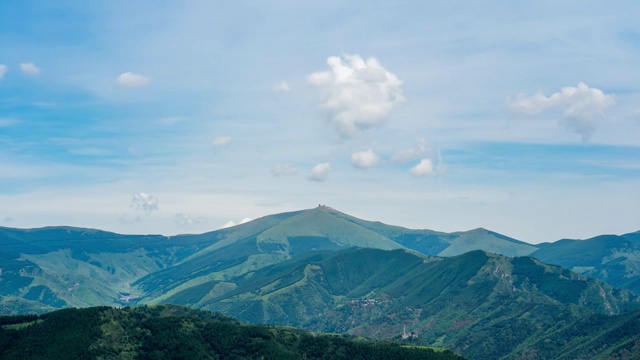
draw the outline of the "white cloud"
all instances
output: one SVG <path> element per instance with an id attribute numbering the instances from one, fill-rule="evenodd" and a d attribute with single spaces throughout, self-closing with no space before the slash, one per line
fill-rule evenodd
<path id="1" fill-rule="evenodd" d="M 193 225 L 201 224 L 206 222 L 204 218 L 200 217 L 196 217 L 196 218 L 193 217 L 189 214 L 181 213 L 177 213 L 174 217 L 174 221 L 177 227 L 182 228 L 188 228 L 192 226 Z"/>
<path id="2" fill-rule="evenodd" d="M 0 128 L 6 127 L 10 127 L 14 125 L 18 122 L 16 119 L 10 118 L 0 118 Z"/>
<path id="3" fill-rule="evenodd" d="M 351 164 L 355 167 L 359 169 L 366 169 L 375 166 L 380 162 L 380 158 L 373 150 L 369 149 L 370 150 L 357 152 L 351 155 Z"/>
<path id="4" fill-rule="evenodd" d="M 638 125 L 640 125 L 640 110 L 636 110 L 633 115 L 635 120 Z"/>
<path id="5" fill-rule="evenodd" d="M 228 146 L 231 142 L 231 137 L 229 136 L 222 136 L 214 138 L 212 145 L 213 143 L 214 148 L 223 148 Z"/>
<path id="6" fill-rule="evenodd" d="M 273 175 L 278 177 L 283 176 L 293 175 L 297 174 L 297 169 L 289 164 L 277 164 L 272 167 L 271 172 Z"/>
<path id="7" fill-rule="evenodd" d="M 148 77 L 130 72 L 126 72 L 119 75 L 116 79 L 116 83 L 121 86 L 126 87 L 140 87 L 148 85 L 152 81 Z"/>
<path id="8" fill-rule="evenodd" d="M 425 176 L 434 175 L 436 174 L 433 163 L 430 159 L 422 159 L 417 165 L 410 169 L 410 174 L 415 177 L 421 177 Z"/>
<path id="9" fill-rule="evenodd" d="M 154 211 L 159 209 L 158 204 L 159 202 L 157 197 L 147 194 L 143 192 L 139 192 L 132 195 L 132 200 L 130 206 L 137 211 L 146 215 Z"/>
<path id="10" fill-rule="evenodd" d="M 565 87 L 548 97 L 539 92 L 530 96 L 519 94 L 515 99 L 507 98 L 507 105 L 513 113 L 531 116 L 538 115 L 549 109 L 563 109 L 563 116 L 559 123 L 570 131 L 581 135 L 583 141 L 588 140 L 596 128 L 595 119 L 603 117 L 605 110 L 615 104 L 615 99 L 613 95 L 605 94 L 602 90 L 590 87 L 584 83 L 580 83 L 575 87 Z"/>
<path id="11" fill-rule="evenodd" d="M 327 180 L 331 167 L 330 163 L 326 162 L 324 163 L 320 163 L 314 166 L 311 170 L 307 176 L 308 179 L 312 181 L 322 182 L 326 180 Z"/>
<path id="12" fill-rule="evenodd" d="M 276 92 L 286 92 L 290 91 L 290 86 L 287 82 L 283 81 L 274 86 L 273 90 Z"/>
<path id="13" fill-rule="evenodd" d="M 392 158 L 393 161 L 396 162 L 404 163 L 418 159 L 427 157 L 431 154 L 431 150 L 427 142 L 424 138 L 420 138 L 418 142 L 414 147 L 397 152 Z"/>
<path id="14" fill-rule="evenodd" d="M 221 229 L 227 228 L 243 224 L 253 220 L 253 219 L 244 217 L 241 221 L 237 223 L 232 220 L 229 221 L 223 225 L 222 225 Z"/>
<path id="15" fill-rule="evenodd" d="M 32 75 L 37 75 L 41 71 L 37 66 L 32 63 L 21 63 L 20 66 L 20 70 L 24 73 Z"/>
<path id="16" fill-rule="evenodd" d="M 2 80 L 5 74 L 8 70 L 8 67 L 6 65 L 2 64 L 0 64 L 0 80 Z"/>
<path id="17" fill-rule="evenodd" d="M 366 60 L 357 55 L 344 55 L 343 58 L 332 56 L 327 59 L 327 63 L 332 70 L 312 73 L 308 77 L 308 82 L 321 90 L 323 97 L 321 108 L 326 111 L 342 137 L 352 137 L 362 130 L 379 125 L 388 117 L 395 106 L 403 100 L 401 88 L 402 82 L 392 73 L 388 71 L 373 57 Z"/>

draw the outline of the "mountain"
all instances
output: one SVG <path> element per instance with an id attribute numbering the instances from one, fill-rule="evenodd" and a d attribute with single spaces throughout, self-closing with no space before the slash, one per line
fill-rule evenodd
<path id="1" fill-rule="evenodd" d="M 311 330 L 371 336 L 381 339 L 400 336 L 406 326 L 411 344 L 449 347 L 471 358 L 556 358 L 584 349 L 584 354 L 616 354 L 631 351 L 637 339 L 621 330 L 636 318 L 637 296 L 576 272 L 633 288 L 636 284 L 637 249 L 640 233 L 531 245 L 485 229 L 451 233 L 410 229 L 359 219 L 322 205 L 313 209 L 267 216 L 235 227 L 205 233 L 174 236 L 148 235 L 127 236 L 97 230 L 63 227 L 32 229 L 0 228 L 0 314 L 45 313 L 56 308 L 171 303 L 224 312 L 249 322 L 299 325 Z M 544 263 L 549 262 L 570 268 L 574 272 Z M 556 344 L 561 333 L 562 345 Z"/>
<path id="2" fill-rule="evenodd" d="M 286 324 L 303 327 L 313 331 L 344 333 L 385 339 L 400 336 L 405 326 L 410 332 L 419 334 L 420 343 L 449 348 L 471 359 L 513 358 L 524 351 L 539 351 L 532 344 L 542 347 L 545 339 L 552 339 L 558 331 L 565 333 L 565 340 L 584 345 L 570 335 L 590 323 L 589 331 L 599 334 L 609 330 L 603 317 L 592 318 L 598 314 L 614 315 L 640 308 L 640 299 L 629 291 L 616 289 L 596 279 L 587 278 L 556 266 L 547 265 L 529 257 L 511 258 L 479 251 L 472 251 L 456 257 L 444 258 L 427 257 L 403 250 L 385 251 L 370 249 L 352 248 L 336 252 L 320 252 L 305 254 L 275 265 L 231 279 L 205 283 L 197 288 L 177 293 L 166 301 L 230 314 L 244 321 L 256 323 Z M 551 352 L 546 347 L 543 352 L 553 358 L 572 349 L 560 346 Z M 640 341 L 640 334 L 625 335 L 625 341 Z M 223 286 L 228 290 L 223 293 L 218 290 Z"/>
<path id="3" fill-rule="evenodd" d="M 377 359 L 454 360 L 463 358 L 449 351 L 403 346 L 388 342 L 374 342 L 360 338 L 332 335 L 313 334 L 293 328 L 242 324 L 235 320 L 222 315 L 174 306 L 148 307 L 116 309 L 105 307 L 60 310 L 43 315 L 0 317 L 0 358 L 5 359 L 263 359 Z"/>
<path id="4" fill-rule="evenodd" d="M 538 249 L 530 255 L 544 262 L 561 266 L 587 276 L 601 279 L 614 286 L 629 289 L 640 295 L 640 232 L 636 232 L 619 236 L 613 235 L 604 235 L 584 240 L 561 240 L 553 243 L 541 244 Z"/>
<path id="5" fill-rule="evenodd" d="M 24 229 L 0 228 L 0 311 L 7 313 L 44 312 L 52 309 L 72 306 L 81 307 L 103 305 L 146 303 L 160 303 L 185 290 L 203 291 L 209 282 L 233 278 L 314 250 L 337 250 L 353 247 L 386 249 L 407 249 L 431 256 L 453 256 L 474 250 L 481 250 L 511 256 L 533 255 L 543 261 L 567 267 L 577 272 L 608 281 L 617 286 L 640 291 L 639 261 L 634 245 L 640 241 L 639 232 L 618 237 L 626 243 L 623 252 L 620 246 L 590 246 L 594 241 L 562 241 L 550 244 L 531 245 L 485 229 L 477 229 L 464 232 L 446 233 L 429 230 L 414 230 L 356 218 L 326 206 L 320 206 L 312 209 L 271 215 L 235 227 L 199 234 L 173 236 L 149 235 L 123 235 L 97 230 L 66 227 L 50 227 L 38 229 Z M 572 257 L 585 253 L 593 254 L 589 261 L 576 263 Z M 231 285 L 221 282 L 215 293 L 225 293 Z"/>
<path id="6" fill-rule="evenodd" d="M 196 239 L 179 239 L 175 241 L 171 238 L 159 235 L 139 236 L 121 235 L 97 230 L 67 227 L 48 227 L 37 229 L 22 229 L 0 228 L 0 294 L 3 313 L 19 313 L 25 310 L 39 312 L 43 310 L 73 306 L 88 306 L 110 304 L 116 304 L 121 294 L 127 295 L 134 290 L 130 284 L 143 276 L 173 264 L 205 246 Z"/>

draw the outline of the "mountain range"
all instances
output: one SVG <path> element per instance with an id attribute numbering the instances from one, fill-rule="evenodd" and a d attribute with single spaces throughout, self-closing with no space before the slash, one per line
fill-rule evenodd
<path id="1" fill-rule="evenodd" d="M 41 313 L 65 307 L 172 303 L 222 312 L 248 322 L 295 325 L 316 331 L 345 333 L 380 338 L 398 337 L 407 328 L 419 343 L 451 348 L 470 358 L 573 358 L 579 354 L 622 353 L 640 345 L 637 335 L 632 334 L 613 339 L 607 334 L 638 318 L 640 283 L 640 232 L 622 235 L 605 235 L 585 240 L 561 240 L 553 243 L 529 244 L 482 228 L 464 232 L 446 233 L 429 230 L 415 230 L 358 219 L 324 205 L 312 209 L 272 215 L 230 228 L 194 235 L 163 236 L 159 235 L 129 236 L 96 230 L 62 227 L 31 229 L 0 228 L 0 314 Z M 590 335 L 577 342 L 573 334 L 580 330 Z M 557 344 L 558 334 L 563 334 L 563 344 Z"/>

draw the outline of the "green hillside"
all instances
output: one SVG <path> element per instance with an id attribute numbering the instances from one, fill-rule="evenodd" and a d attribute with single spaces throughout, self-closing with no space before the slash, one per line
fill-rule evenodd
<path id="1" fill-rule="evenodd" d="M 431 256 L 453 256 L 477 249 L 510 256 L 531 255 L 543 261 L 563 266 L 585 275 L 602 279 L 616 286 L 640 292 L 640 233 L 628 234 L 621 237 L 610 236 L 581 241 L 561 241 L 551 244 L 532 245 L 483 229 L 452 233 L 445 233 L 429 230 L 414 230 L 356 218 L 325 206 L 307 210 L 271 215 L 234 227 L 201 234 L 183 235 L 167 237 L 158 235 L 130 236 L 96 230 L 66 227 L 50 227 L 38 229 L 24 229 L 0 228 L 0 296 L 3 313 L 41 312 L 53 308 L 164 302 L 176 296 L 183 303 L 198 305 L 234 289 L 236 284 L 227 280 L 251 273 L 263 268 L 315 250 L 335 251 L 351 247 L 387 249 L 409 249 Z"/>
<path id="2" fill-rule="evenodd" d="M 122 235 L 96 230 L 66 227 L 49 227 L 38 229 L 22 229 L 0 228 L 0 295 L 5 298 L 0 305 L 4 313 L 22 313 L 26 308 L 39 312 L 47 309 L 74 306 L 116 305 L 121 297 L 137 293 L 136 289 L 131 286 L 133 282 L 143 276 L 174 264 L 209 245 L 199 239 L 180 239 L 176 241 L 172 238 L 158 235 L 140 236 Z M 38 305 L 6 300 L 16 298 L 41 304 Z"/>
<path id="3" fill-rule="evenodd" d="M 314 209 L 281 215 L 276 218 L 269 216 L 232 228 L 204 235 L 215 236 L 216 241 L 210 246 L 192 255 L 185 260 L 170 267 L 150 274 L 133 283 L 145 296 L 145 300 L 153 303 L 167 300 L 178 293 L 192 288 L 196 291 L 202 291 L 209 283 L 222 281 L 229 278 L 245 274 L 288 259 L 293 256 L 315 250 L 336 250 L 352 247 L 360 247 L 384 249 L 399 249 L 401 245 L 378 233 L 336 216 L 334 209 L 319 207 Z"/>
<path id="4" fill-rule="evenodd" d="M 408 347 L 388 342 L 376 342 L 358 338 L 333 335 L 313 334 L 293 328 L 242 324 L 233 319 L 217 314 L 173 306 L 148 307 L 116 309 L 105 307 L 60 310 L 42 315 L 0 317 L 0 358 L 5 359 L 211 359 L 364 359 L 454 360 L 462 358 L 449 351 L 438 351 L 426 348 Z"/>
<path id="5" fill-rule="evenodd" d="M 585 240 L 562 240 L 547 244 L 530 255 L 544 262 L 558 265 L 588 276 L 601 279 L 616 287 L 627 288 L 640 295 L 640 233 L 637 232 L 620 236 L 612 235 L 604 235 Z"/>
<path id="6" fill-rule="evenodd" d="M 527 257 L 512 258 L 476 251 L 449 258 L 428 258 L 401 250 L 389 251 L 353 248 L 337 252 L 322 252 L 300 256 L 279 264 L 227 281 L 232 290 L 218 297 L 206 291 L 220 286 L 219 282 L 208 283 L 198 292 L 179 293 L 167 300 L 171 302 L 189 301 L 192 305 L 229 314 L 245 321 L 256 323 L 288 324 L 307 328 L 314 331 L 345 333 L 382 339 L 396 337 L 403 333 L 403 327 L 419 335 L 415 343 L 450 348 L 472 359 L 487 359 L 508 358 L 559 331 L 571 334 L 572 327 L 578 326 L 595 314 L 620 314 L 640 307 L 639 298 L 625 290 L 618 290 L 598 280 L 587 278 L 558 267 L 546 265 Z M 607 330 L 594 325 L 593 332 Z M 558 354 L 568 349 L 558 349 Z M 633 338 L 640 340 L 640 333 Z"/>
<path id="7" fill-rule="evenodd" d="M 481 250 L 493 253 L 509 256 L 525 256 L 530 254 L 537 250 L 536 246 L 504 236 L 500 234 L 481 228 L 460 233 L 450 242 L 449 246 L 437 255 L 446 257 L 459 255 L 474 250 Z"/>

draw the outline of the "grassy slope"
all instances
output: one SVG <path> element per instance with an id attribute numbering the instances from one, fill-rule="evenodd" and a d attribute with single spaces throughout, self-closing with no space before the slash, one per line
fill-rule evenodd
<path id="1" fill-rule="evenodd" d="M 201 294 L 203 297 L 216 290 L 215 285 L 231 277 L 242 275 L 287 259 L 292 256 L 314 250 L 335 250 L 353 246 L 392 249 L 402 248 L 402 246 L 379 234 L 333 215 L 331 209 L 317 208 L 305 211 L 290 213 L 273 217 L 267 217 L 217 233 L 215 243 L 172 267 L 155 272 L 133 283 L 149 296 L 144 301 L 155 303 L 176 297 L 185 303 L 192 304 L 198 301 L 192 294 L 180 294 L 185 292 Z"/>
<path id="2" fill-rule="evenodd" d="M 604 235 L 585 240 L 561 240 L 554 243 L 547 244 L 542 248 L 532 253 L 531 256 L 535 257 L 546 263 L 554 264 L 568 268 L 589 276 L 599 278 L 617 287 L 627 288 L 640 294 L 640 236 L 635 233 L 620 236 L 610 235 Z"/>
<path id="3" fill-rule="evenodd" d="M 477 229 L 461 233 L 457 237 L 451 241 L 450 246 L 438 254 L 440 256 L 454 256 L 475 250 L 482 250 L 493 253 L 509 256 L 525 256 L 530 254 L 537 250 L 536 246 L 510 238 L 505 236 L 485 229 Z"/>
<path id="4" fill-rule="evenodd" d="M 131 288 L 131 283 L 145 275 L 171 265 L 207 245 L 200 239 L 182 239 L 178 241 L 160 235 L 138 236 L 121 235 L 97 230 L 67 227 L 48 227 L 36 229 L 22 229 L 0 228 L 0 295 L 40 302 L 41 306 L 32 309 L 52 307 L 109 305 L 116 304 L 119 297 L 118 292 L 135 293 L 137 289 Z"/>
<path id="5" fill-rule="evenodd" d="M 595 313 L 617 313 L 629 310 L 627 301 L 635 298 L 628 292 L 616 290 L 599 281 L 585 278 L 558 267 L 545 265 L 531 258 L 507 258 L 478 251 L 446 259 L 429 259 L 399 250 L 389 252 L 367 249 L 351 249 L 336 253 L 325 252 L 298 258 L 259 271 L 255 274 L 235 279 L 237 288 L 202 305 L 206 308 L 222 311 L 247 321 L 301 325 L 316 331 L 342 332 L 386 338 L 401 334 L 403 325 L 420 333 L 420 338 L 430 345 L 451 347 L 473 358 L 497 358 L 508 355 L 562 330 L 566 330 Z M 376 300 L 375 304 L 367 304 L 364 299 Z"/>

